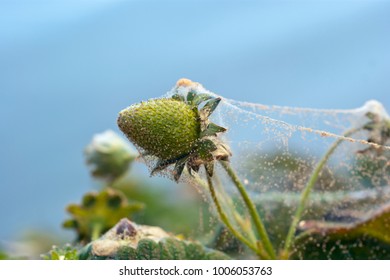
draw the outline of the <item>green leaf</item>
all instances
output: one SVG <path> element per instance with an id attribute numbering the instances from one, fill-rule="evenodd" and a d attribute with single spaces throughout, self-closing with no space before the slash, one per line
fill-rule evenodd
<path id="1" fill-rule="evenodd" d="M 172 258 L 172 259 L 177 260 L 182 260 L 186 259 L 185 247 L 185 243 L 174 238 L 167 238 L 159 242 L 165 242 L 166 248 L 171 252 Z"/>
<path id="2" fill-rule="evenodd" d="M 180 178 L 185 166 L 185 160 L 184 162 L 180 162 L 178 161 L 175 166 L 174 171 L 174 179 L 177 183 Z"/>
<path id="3" fill-rule="evenodd" d="M 222 252 L 216 250 L 206 249 L 205 254 L 202 259 L 207 260 L 228 260 L 230 259 L 227 255 Z"/>
<path id="4" fill-rule="evenodd" d="M 163 260 L 172 260 L 173 258 L 173 253 L 169 250 L 169 246 L 165 243 L 163 242 L 159 242 L 158 245 L 159 245 L 160 253 L 160 259 Z"/>
<path id="5" fill-rule="evenodd" d="M 297 259 L 310 259 L 319 260 L 323 259 L 340 260 L 390 260 L 390 244 L 382 242 L 380 240 L 367 236 L 360 236 L 359 238 L 353 237 L 335 238 L 331 238 L 327 236 L 315 235 L 295 245 L 293 254 L 290 258 Z"/>
<path id="6" fill-rule="evenodd" d="M 189 260 L 216 259 L 229 259 L 228 256 L 218 251 L 205 247 L 198 242 L 183 240 L 170 236 L 160 228 L 138 225 L 126 219 L 122 219 L 117 225 L 110 230 L 100 239 L 90 243 L 80 250 L 79 259 L 89 259 L 93 260 L 97 259 L 108 260 L 114 259 L 127 260 Z M 138 230 L 135 234 L 128 238 L 118 234 L 118 229 L 126 225 L 130 225 Z"/>
<path id="7" fill-rule="evenodd" d="M 161 254 L 159 245 L 157 243 L 150 239 L 144 239 L 140 241 L 139 241 L 136 254 L 136 258 L 139 260 L 159 260 Z"/>
<path id="8" fill-rule="evenodd" d="M 301 230 L 304 230 L 308 234 L 319 234 L 334 237 L 340 238 L 360 236 L 364 235 L 373 237 L 387 243 L 390 243 L 390 204 L 384 206 L 381 208 L 358 221 L 354 223 L 336 223 L 317 221 L 306 221 L 301 223 Z"/>
<path id="9" fill-rule="evenodd" d="M 47 260 L 77 260 L 79 259 L 78 254 L 78 250 L 74 247 L 68 244 L 67 244 L 62 247 L 53 246 L 52 250 L 51 250 L 46 254 L 42 255 L 42 259 Z"/>
<path id="10" fill-rule="evenodd" d="M 323 259 L 327 258 L 334 259 L 390 259 L 390 203 L 373 212 L 353 223 L 343 223 L 316 221 L 314 220 L 301 222 L 300 229 L 304 231 L 297 238 L 298 242 L 296 244 L 294 258 L 319 259 Z"/>
<path id="11" fill-rule="evenodd" d="M 78 255 L 78 259 L 82 260 L 86 260 L 91 256 L 92 252 L 92 244 L 90 243 L 88 244 L 79 250 Z"/>
<path id="12" fill-rule="evenodd" d="M 97 260 L 95 259 L 108 260 L 114 259 L 119 260 L 197 260 L 220 259 L 230 259 L 227 255 L 223 253 L 203 246 L 197 242 L 191 242 L 177 239 L 173 237 L 164 238 L 157 242 L 149 238 L 141 239 L 138 243 L 137 248 L 133 248 L 122 241 L 121 245 L 113 255 L 102 256 L 95 255 L 90 248 L 92 243 L 87 246 L 89 246 L 80 257 L 80 259 L 84 259 Z"/>
<path id="13" fill-rule="evenodd" d="M 390 243 L 383 241 L 383 238 L 379 239 L 371 234 L 361 233 L 357 235 L 349 233 L 345 234 L 331 234 L 318 232 L 314 233 L 307 232 L 306 236 L 300 235 L 305 228 L 301 227 L 297 234 L 298 241 L 293 247 L 293 254 L 290 258 L 299 259 L 390 259 Z M 387 203 L 388 195 L 378 195 L 382 193 L 372 189 L 368 189 L 355 192 L 345 191 L 314 191 L 310 196 L 310 200 L 304 213 L 305 220 L 323 221 L 330 218 L 346 221 L 355 218 L 354 222 L 348 223 L 348 225 L 357 225 L 373 215 L 363 216 L 356 223 L 356 213 L 369 213 L 370 209 Z M 291 221 L 291 217 L 300 201 L 300 193 L 292 191 L 279 192 L 275 191 L 271 192 L 266 192 L 253 196 L 254 201 L 266 227 L 274 247 L 280 250 L 283 248 L 286 235 L 288 231 Z M 383 220 L 377 224 L 387 227 L 385 220 Z M 220 247 L 214 247 L 220 250 L 226 251 Z M 389 189 L 382 191 L 387 194 Z M 384 230 L 385 235 L 389 233 Z M 230 254 L 234 253 L 229 251 Z"/>
<path id="14" fill-rule="evenodd" d="M 205 257 L 201 254 L 204 252 L 204 249 L 201 244 L 192 242 L 189 243 L 185 245 L 185 253 L 188 259 L 196 260 L 204 258 Z"/>
<path id="15" fill-rule="evenodd" d="M 118 260 L 136 260 L 137 258 L 137 250 L 129 246 L 123 246 L 119 248 L 113 259 Z M 104 257 L 106 258 L 101 258 L 104 259 L 112 259 L 109 257 Z M 93 258 L 93 253 L 92 256 Z"/>
<path id="16" fill-rule="evenodd" d="M 54 251 L 51 253 L 51 259 L 54 260 L 60 260 L 60 256 L 59 256 L 58 252 Z"/>

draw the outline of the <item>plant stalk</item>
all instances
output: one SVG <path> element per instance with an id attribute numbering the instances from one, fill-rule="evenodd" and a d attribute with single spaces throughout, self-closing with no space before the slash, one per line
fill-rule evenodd
<path id="1" fill-rule="evenodd" d="M 214 173 L 213 177 L 216 182 L 217 187 L 216 188 L 214 183 L 212 187 L 216 190 L 220 189 L 219 190 L 220 194 L 223 198 L 218 199 L 219 203 L 221 206 L 221 208 L 223 208 L 221 202 L 224 201 L 228 205 L 225 207 L 231 207 L 229 208 L 234 209 L 234 207 L 232 199 L 225 193 L 223 187 L 222 189 L 221 183 L 216 173 L 215 175 Z M 244 229 L 248 226 L 246 222 L 242 216 L 236 211 L 234 211 L 233 215 L 234 219 L 238 226 Z M 198 176 L 193 176 L 193 177 L 197 184 L 199 184 L 205 191 L 209 191 L 208 183 L 206 182 Z M 253 243 L 254 245 L 257 241 L 257 239 L 253 231 L 251 225 L 251 228 L 246 232 L 248 235 L 249 242 Z"/>
<path id="2" fill-rule="evenodd" d="M 246 245 L 252 250 L 260 257 L 263 259 L 269 259 L 269 256 L 260 251 L 257 246 L 256 246 L 249 241 L 240 233 L 236 230 L 230 222 L 227 216 L 223 210 L 216 195 L 215 189 L 213 184 L 212 179 L 206 172 L 207 180 L 212 199 L 216 207 L 217 213 L 218 213 L 221 220 L 224 224 L 237 239 Z"/>
<path id="3" fill-rule="evenodd" d="M 235 185 L 244 201 L 244 202 L 253 221 L 260 238 L 260 245 L 262 245 L 267 252 L 271 259 L 276 259 L 276 255 L 272 243 L 271 243 L 264 225 L 254 204 L 250 198 L 245 188 L 239 179 L 235 172 L 231 167 L 229 163 L 225 161 L 219 161 L 222 166 L 225 170 Z"/>
<path id="4" fill-rule="evenodd" d="M 257 242 L 257 238 L 254 233 L 252 223 L 251 225 L 250 220 L 244 219 L 238 211 L 233 211 L 233 215 L 234 219 L 236 222 L 238 227 L 239 227 L 246 233 L 248 238 L 252 243 L 256 244 Z M 218 174 L 214 174 L 213 177 L 216 183 L 217 188 L 216 188 L 224 199 L 227 206 L 231 209 L 235 209 L 235 207 L 231 197 L 230 196 L 226 194 L 225 190 L 222 186 L 221 182 L 218 176 Z"/>
<path id="5" fill-rule="evenodd" d="M 317 165 L 314 170 L 310 178 L 301 194 L 300 200 L 296 211 L 287 234 L 283 251 L 281 254 L 282 258 L 288 258 L 290 251 L 292 243 L 293 244 L 295 232 L 300 221 L 308 199 L 311 192 L 323 168 L 331 156 L 337 148 L 345 139 L 340 138 L 332 144 L 332 145 Z M 353 128 L 344 133 L 343 137 L 348 137 L 362 129 L 360 128 Z"/>
<path id="6" fill-rule="evenodd" d="M 101 224 L 102 223 L 94 223 L 92 227 L 92 231 L 91 238 L 92 241 L 99 239 L 99 238 L 101 234 L 101 232 L 103 228 Z"/>

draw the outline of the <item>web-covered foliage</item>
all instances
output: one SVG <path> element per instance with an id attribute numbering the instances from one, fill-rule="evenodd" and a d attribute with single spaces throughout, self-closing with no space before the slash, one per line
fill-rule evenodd
<path id="1" fill-rule="evenodd" d="M 296 234 L 309 233 L 310 239 L 305 238 L 305 234 L 300 236 L 301 243 L 296 244 L 295 258 L 370 258 L 351 253 L 340 240 L 340 235 L 334 237 L 329 230 L 329 226 L 353 228 L 375 216 L 380 216 L 379 229 L 370 227 L 366 230 L 344 234 L 341 239 L 352 240 L 361 233 L 365 239 L 359 239 L 359 244 L 351 241 L 354 245 L 363 247 L 374 242 L 373 250 L 385 248 L 381 258 L 389 258 L 390 222 L 386 218 L 390 195 L 390 118 L 381 104 L 376 101 L 369 101 L 360 108 L 348 110 L 328 110 L 271 106 L 244 102 L 223 98 L 203 88 L 200 84 L 195 83 L 186 87 L 174 87 L 164 98 L 179 94 L 185 95 L 190 91 L 209 94 L 222 99 L 218 108 L 211 117 L 212 121 L 226 128 L 227 132 L 220 136 L 230 147 L 232 154 L 230 161 L 253 199 L 265 221 L 267 229 L 276 248 L 282 248 L 288 228 L 301 197 L 301 193 L 310 181 L 316 168 L 323 163 L 311 193 Z M 220 167 L 216 164 L 216 174 L 213 179 L 217 186 L 217 193 L 221 198 L 222 205 L 230 216 L 235 216 L 235 210 L 242 214 L 241 218 L 234 217 L 236 227 L 251 238 L 255 238 L 249 228 L 244 228 L 250 218 L 245 218 L 245 209 L 230 181 Z M 206 193 L 207 187 L 203 179 L 202 171 L 193 177 L 186 173 L 184 180 L 198 187 Z M 310 248 L 310 242 L 325 249 L 321 256 L 311 256 L 303 248 Z M 145 159 L 151 170 L 155 162 L 153 156 L 145 155 Z M 164 171 L 164 175 L 172 177 L 172 167 Z M 313 241 L 316 234 L 321 241 Z"/>

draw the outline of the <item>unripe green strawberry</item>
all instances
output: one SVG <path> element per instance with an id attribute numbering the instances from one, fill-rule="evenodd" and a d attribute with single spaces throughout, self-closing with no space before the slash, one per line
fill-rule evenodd
<path id="1" fill-rule="evenodd" d="M 173 180 L 178 181 L 185 167 L 192 176 L 192 171 L 198 172 L 201 165 L 205 166 L 207 173 L 211 178 L 215 160 L 228 160 L 231 155 L 230 149 L 218 137 L 218 133 L 224 133 L 226 129 L 209 121 L 209 117 L 220 103 L 221 97 L 213 98 L 210 94 L 204 93 L 197 83 L 185 79 L 179 81 L 171 98 L 156 99 L 131 106 L 121 111 L 118 118 L 118 126 L 134 144 L 143 150 L 142 155 L 149 155 L 157 157 L 156 163 L 152 170 L 151 174 L 161 171 L 174 164 L 173 173 Z"/>
<path id="2" fill-rule="evenodd" d="M 190 153 L 195 143 L 200 137 L 200 122 L 198 113 L 191 106 L 184 102 L 169 98 L 152 100 L 131 106 L 123 110 L 119 113 L 118 126 L 131 141 L 136 145 L 142 148 L 146 153 L 157 157 L 161 160 L 171 160 Z"/>

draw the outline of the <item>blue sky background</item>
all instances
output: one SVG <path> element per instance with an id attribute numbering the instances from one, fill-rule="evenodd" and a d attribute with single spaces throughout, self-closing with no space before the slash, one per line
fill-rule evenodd
<path id="1" fill-rule="evenodd" d="M 200 82 L 207 88 L 223 96 L 238 100 L 274 105 L 321 108 L 356 108 L 369 99 L 377 99 L 390 111 L 390 1 L 127 1 L 7 1 L 1 0 L 0 5 L 0 240 L 14 239 L 15 234 L 32 227 L 37 228 L 43 227 L 61 231 L 60 225 L 66 215 L 64 209 L 67 203 L 81 200 L 81 195 L 94 186 L 85 167 L 82 151 L 94 134 L 109 129 L 116 130 L 116 118 L 119 111 L 130 104 L 165 94 L 179 78 L 186 77 Z"/>

